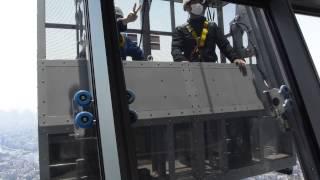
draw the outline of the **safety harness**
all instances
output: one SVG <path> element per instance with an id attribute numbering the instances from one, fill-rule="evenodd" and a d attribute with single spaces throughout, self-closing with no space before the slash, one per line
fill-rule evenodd
<path id="1" fill-rule="evenodd" d="M 120 48 L 123 48 L 125 43 L 125 38 L 123 34 L 120 34 L 119 42 L 120 46 Z"/>
<path id="2" fill-rule="evenodd" d="M 189 23 L 187 26 L 186 26 L 188 30 L 192 35 L 195 40 L 197 45 L 193 51 L 191 55 L 193 55 L 197 54 L 200 59 L 200 53 L 199 53 L 200 51 L 205 45 L 206 40 L 208 32 L 208 21 L 204 21 L 202 32 L 200 37 L 199 38 L 196 32 Z"/>

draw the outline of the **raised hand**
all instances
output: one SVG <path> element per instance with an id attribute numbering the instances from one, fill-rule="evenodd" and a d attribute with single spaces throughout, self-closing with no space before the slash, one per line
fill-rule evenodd
<path id="1" fill-rule="evenodd" d="M 136 4 L 135 2 L 133 9 L 132 13 L 133 12 L 136 16 L 137 14 L 140 10 L 142 6 L 140 4 L 139 6 L 136 10 Z"/>
<path id="2" fill-rule="evenodd" d="M 136 20 L 138 17 L 137 13 L 139 12 L 142 6 L 140 4 L 138 8 L 136 8 L 137 4 L 136 6 L 136 2 L 133 7 L 132 13 L 131 11 L 126 18 L 127 23 L 133 22 L 136 21 Z"/>

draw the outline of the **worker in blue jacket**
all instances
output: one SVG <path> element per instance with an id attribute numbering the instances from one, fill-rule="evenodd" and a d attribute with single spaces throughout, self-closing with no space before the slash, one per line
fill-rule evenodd
<path id="1" fill-rule="evenodd" d="M 128 56 L 132 57 L 132 60 L 138 61 L 140 60 L 144 60 L 144 54 L 140 47 L 137 46 L 137 44 L 127 37 L 126 33 L 124 33 L 127 29 L 127 24 L 133 22 L 138 18 L 137 14 L 141 8 L 141 6 L 139 6 L 136 10 L 136 3 L 133 8 L 133 10 L 128 16 L 124 18 L 124 15 L 122 11 L 119 7 L 115 7 L 115 11 L 117 22 L 117 26 L 119 33 L 119 38 L 120 50 L 121 58 L 122 60 L 126 60 L 127 55 Z"/>

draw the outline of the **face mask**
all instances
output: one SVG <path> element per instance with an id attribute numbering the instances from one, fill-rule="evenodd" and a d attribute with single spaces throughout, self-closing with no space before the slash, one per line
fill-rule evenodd
<path id="1" fill-rule="evenodd" d="M 195 3 L 197 4 L 191 4 L 191 9 L 192 7 L 191 12 L 192 14 L 197 15 L 202 15 L 203 11 L 203 5 L 199 3 Z"/>

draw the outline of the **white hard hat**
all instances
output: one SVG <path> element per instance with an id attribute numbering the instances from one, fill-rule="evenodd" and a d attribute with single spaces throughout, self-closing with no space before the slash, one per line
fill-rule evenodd
<path id="1" fill-rule="evenodd" d="M 116 6 L 115 7 L 115 14 L 119 16 L 124 17 L 124 14 L 120 7 Z"/>
<path id="2" fill-rule="evenodd" d="M 192 0 L 183 0 L 183 9 L 186 10 L 186 5 Z M 202 0 L 202 3 L 200 4 L 204 4 L 206 1 L 207 0 Z"/>

